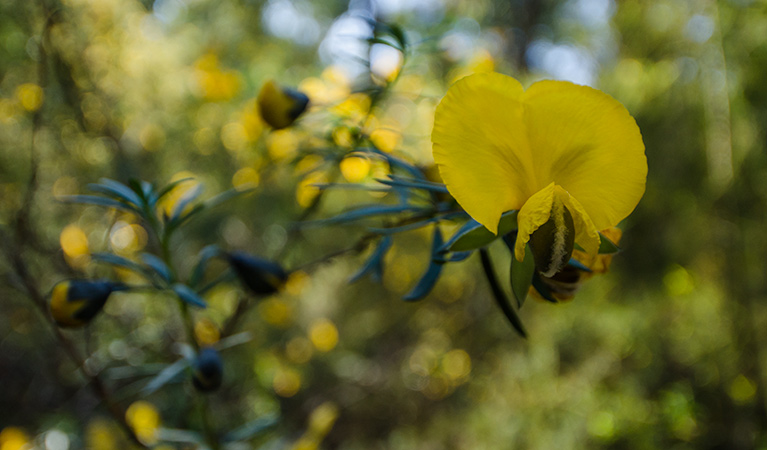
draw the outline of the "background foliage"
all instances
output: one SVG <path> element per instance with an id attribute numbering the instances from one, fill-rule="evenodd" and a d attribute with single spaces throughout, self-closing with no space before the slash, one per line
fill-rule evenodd
<path id="1" fill-rule="evenodd" d="M 222 389 L 201 401 L 220 433 L 261 418 L 278 417 L 276 426 L 252 441 L 273 448 L 411 448 L 434 449 L 521 448 L 767 448 L 767 279 L 764 275 L 767 152 L 765 147 L 767 40 L 767 3 L 754 0 L 621 1 L 601 0 L 537 1 L 444 0 L 404 1 L 204 0 L 0 0 L 0 223 L 4 252 L 0 290 L 0 448 L 121 448 L 124 436 L 21 286 L 10 254 L 22 255 L 41 292 L 68 276 L 127 276 L 90 259 L 91 252 L 110 251 L 130 257 L 152 245 L 132 215 L 58 202 L 61 196 L 86 193 L 86 185 L 102 179 L 142 178 L 160 185 L 189 176 L 205 187 L 204 199 L 234 187 L 256 189 L 194 220 L 174 241 L 174 258 L 181 272 L 188 273 L 196 253 L 210 243 L 275 259 L 295 271 L 282 294 L 261 300 L 240 317 L 236 329 L 250 333 L 247 342 L 222 350 L 226 372 Z M 296 226 L 300 220 L 328 218 L 355 205 L 377 201 L 376 192 L 337 189 L 318 197 L 317 182 L 373 183 L 388 170 L 376 157 L 346 154 L 365 142 L 429 170 L 431 163 L 429 136 L 434 108 L 452 80 L 485 69 L 513 75 L 527 85 L 540 78 L 561 78 L 598 87 L 624 103 L 640 125 L 647 150 L 649 174 L 646 196 L 624 225 L 624 238 L 610 274 L 590 281 L 573 302 L 557 305 L 530 301 L 521 312 L 530 339 L 517 337 L 491 300 L 476 258 L 450 265 L 430 296 L 415 304 L 401 301 L 425 268 L 431 237 L 429 229 L 396 236 L 381 285 L 367 278 L 347 284 L 373 247 L 357 244 L 367 231 L 362 225 Z M 185 331 L 173 299 L 164 294 L 119 293 L 86 331 L 64 332 L 84 356 L 86 369 L 100 375 L 140 436 L 143 425 L 151 442 L 159 429 L 201 429 L 189 379 L 145 395 L 139 391 L 154 374 L 176 359 Z M 262 83 L 271 78 L 306 91 L 314 105 L 294 128 L 272 132 L 259 120 L 254 101 Z M 237 283 L 225 283 L 207 293 L 208 309 L 194 312 L 197 340 L 214 339 L 244 294 Z M 404 29 L 408 44 L 404 57 L 390 46 L 371 40 L 375 20 Z M 309 263 L 344 248 L 351 250 L 325 263 Z"/>

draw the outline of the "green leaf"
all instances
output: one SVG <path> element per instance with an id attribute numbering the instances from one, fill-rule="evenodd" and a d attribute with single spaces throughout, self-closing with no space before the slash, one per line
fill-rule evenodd
<path id="1" fill-rule="evenodd" d="M 392 237 L 389 235 L 385 235 L 381 240 L 376 248 L 364 265 L 358 272 L 349 279 L 349 283 L 353 283 L 369 273 L 375 281 L 381 281 L 383 273 L 383 258 L 392 245 Z"/>
<path id="2" fill-rule="evenodd" d="M 190 362 L 185 358 L 181 358 L 172 364 L 168 365 L 147 383 L 142 390 L 142 396 L 150 395 L 168 383 L 174 381 L 189 366 Z"/>
<path id="3" fill-rule="evenodd" d="M 439 278 L 444 264 L 442 260 L 434 259 L 440 256 L 439 252 L 442 247 L 444 241 L 439 227 L 435 225 L 432 247 L 432 258 L 426 271 L 413 289 L 402 298 L 406 301 L 416 301 L 425 297 L 433 288 Z"/>
<path id="4" fill-rule="evenodd" d="M 620 248 L 614 243 L 606 237 L 600 232 L 600 246 L 598 252 L 600 254 L 611 254 L 619 252 Z"/>
<path id="5" fill-rule="evenodd" d="M 529 289 L 532 284 L 532 281 L 535 270 L 535 266 L 534 257 L 529 245 L 526 245 L 524 260 L 521 262 L 516 259 L 513 253 L 513 246 L 512 249 L 510 274 L 512 291 L 517 303 L 518 307 L 521 308 L 525 302 Z"/>
<path id="6" fill-rule="evenodd" d="M 487 245 L 502 236 L 517 229 L 517 215 L 518 211 L 515 210 L 506 212 L 502 215 L 498 225 L 498 234 L 494 234 L 482 225 L 471 219 L 458 230 L 443 247 L 443 252 L 458 252 L 478 249 Z"/>
<path id="7" fill-rule="evenodd" d="M 137 209 L 141 209 L 143 201 L 136 193 L 127 186 L 114 180 L 102 178 L 98 184 L 93 183 L 88 185 L 88 188 L 92 191 L 100 193 L 117 199 L 126 203 L 134 205 Z"/>
<path id="8" fill-rule="evenodd" d="M 391 227 L 368 227 L 368 231 L 378 234 L 384 235 L 395 234 L 401 232 L 409 231 L 422 228 L 432 223 L 438 222 L 440 220 L 436 218 L 432 218 L 423 220 L 404 225 Z"/>
<path id="9" fill-rule="evenodd" d="M 73 203 L 86 204 L 118 209 L 124 211 L 132 213 L 141 214 L 139 210 L 129 204 L 110 198 L 106 197 L 91 195 L 74 195 L 70 196 L 64 196 L 60 198 L 60 201 L 68 203 Z"/>
<path id="10" fill-rule="evenodd" d="M 187 286 L 183 284 L 178 283 L 171 286 L 171 288 L 181 300 L 189 304 L 202 308 L 206 308 L 206 303 L 194 290 Z"/>
<path id="11" fill-rule="evenodd" d="M 197 199 L 203 190 L 203 186 L 200 184 L 196 184 L 196 185 L 183 194 L 183 196 L 177 201 L 171 214 L 171 221 L 178 219 L 183 213 L 187 206 Z"/>
<path id="12" fill-rule="evenodd" d="M 335 224 L 353 221 L 365 218 L 382 215 L 395 214 L 406 212 L 422 211 L 425 208 L 411 205 L 369 205 L 347 211 L 331 218 L 319 220 L 307 223 L 312 225 L 327 224 Z"/>
<path id="13" fill-rule="evenodd" d="M 444 184 L 430 182 L 430 181 L 409 178 L 397 177 L 390 174 L 389 179 L 376 179 L 377 182 L 389 186 L 398 186 L 417 189 L 421 189 L 439 193 L 443 193 L 447 194 L 448 191 Z"/>
<path id="14" fill-rule="evenodd" d="M 147 266 L 155 271 L 162 279 L 168 283 L 172 282 L 173 277 L 172 273 L 170 269 L 163 260 L 152 254 L 144 253 L 140 256 L 143 263 Z"/>
<path id="15" fill-rule="evenodd" d="M 155 202 L 158 201 L 171 192 L 175 188 L 182 183 L 193 180 L 195 179 L 191 177 L 187 177 L 172 182 L 162 188 L 156 195 Z"/>
<path id="16" fill-rule="evenodd" d="M 134 179 L 130 179 L 128 184 L 131 189 L 141 198 L 146 201 L 150 198 L 152 193 L 154 190 L 152 184 L 148 182 L 141 180 Z"/>

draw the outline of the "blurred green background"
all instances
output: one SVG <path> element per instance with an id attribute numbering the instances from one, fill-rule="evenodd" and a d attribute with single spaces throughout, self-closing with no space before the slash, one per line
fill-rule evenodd
<path id="1" fill-rule="evenodd" d="M 129 257 L 147 246 L 146 233 L 129 214 L 59 202 L 57 197 L 87 192 L 86 185 L 102 178 L 141 178 L 161 185 L 189 175 L 204 186 L 207 197 L 233 187 L 256 187 L 255 193 L 232 201 L 192 223 L 176 241 L 174 255 L 181 272 L 191 270 L 190 259 L 207 243 L 248 251 L 299 269 L 281 295 L 260 301 L 239 319 L 237 330 L 251 333 L 247 343 L 221 351 L 226 369 L 223 388 L 206 399 L 216 429 L 223 432 L 262 416 L 279 415 L 278 426 L 252 443 L 273 448 L 380 449 L 694 449 L 767 449 L 767 296 L 765 214 L 767 207 L 767 153 L 764 125 L 767 115 L 767 2 L 758 0 L 615 1 L 363 0 L 5 0 L 0 2 L 0 226 L 45 292 L 58 280 L 73 276 L 114 277 L 113 269 L 90 261 L 89 252 L 109 250 Z M 488 69 L 510 74 L 526 85 L 546 77 L 596 86 L 621 101 L 635 117 L 644 137 L 649 167 L 646 195 L 623 225 L 622 249 L 608 274 L 589 280 L 574 301 L 557 305 L 531 301 L 520 311 L 530 336 L 524 341 L 512 331 L 490 296 L 476 257 L 449 266 L 431 295 L 416 304 L 400 301 L 427 265 L 430 234 L 419 231 L 398 235 L 381 285 L 368 279 L 347 283 L 371 249 L 312 265 L 306 263 L 352 245 L 366 232 L 362 226 L 295 227 L 298 220 L 329 217 L 354 205 L 378 201 L 372 193 L 347 190 L 330 191 L 313 207 L 319 181 L 370 182 L 386 174 L 384 166 L 366 157 L 346 157 L 361 129 L 380 148 L 427 169 L 432 163 L 429 137 L 434 108 L 453 80 Z M 0 259 L 0 449 L 126 448 L 114 423 L 19 284 L 10 260 Z M 65 331 L 112 390 L 116 400 L 150 429 L 198 429 L 188 382 L 174 383 L 146 397 L 137 393 L 153 373 L 178 358 L 175 343 L 185 336 L 174 300 L 161 294 L 124 293 L 116 296 L 87 331 Z M 261 85 L 270 78 L 308 93 L 313 106 L 294 128 L 270 132 L 260 120 L 254 103 Z M 195 312 L 198 340 L 217 333 L 234 309 L 242 288 L 230 282 L 207 293 L 208 309 Z M 369 41 L 375 21 L 399 26 L 408 38 L 407 54 Z M 311 434 L 323 421 L 334 424 L 325 437 Z M 367 113 L 374 89 L 385 89 Z"/>

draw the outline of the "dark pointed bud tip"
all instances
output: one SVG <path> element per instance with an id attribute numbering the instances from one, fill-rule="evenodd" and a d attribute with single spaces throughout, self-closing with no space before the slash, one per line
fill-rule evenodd
<path id="1" fill-rule="evenodd" d="M 243 284 L 253 293 L 257 295 L 268 295 L 276 293 L 284 284 L 288 277 L 288 273 L 277 263 L 250 255 L 243 252 L 232 252 L 227 254 L 227 258 L 231 266 Z"/>
<path id="2" fill-rule="evenodd" d="M 223 379 L 223 361 L 218 352 L 212 348 L 208 347 L 200 350 L 193 364 L 193 384 L 195 388 L 201 391 L 206 392 L 214 391 L 221 386 Z"/>

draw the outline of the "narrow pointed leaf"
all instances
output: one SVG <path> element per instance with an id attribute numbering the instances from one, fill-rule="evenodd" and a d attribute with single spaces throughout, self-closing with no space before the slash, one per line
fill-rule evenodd
<path id="1" fill-rule="evenodd" d="M 171 221 L 178 219 L 183 213 L 187 206 L 197 199 L 203 190 L 203 186 L 201 184 L 197 184 L 184 194 L 183 195 L 174 206 L 173 211 L 171 214 Z"/>
<path id="2" fill-rule="evenodd" d="M 98 261 L 133 271 L 151 280 L 152 278 L 151 274 L 147 269 L 147 268 L 137 263 L 124 257 L 109 253 L 93 253 L 91 256 L 94 261 Z"/>
<path id="3" fill-rule="evenodd" d="M 93 195 L 74 195 L 70 196 L 64 196 L 60 198 L 61 201 L 69 203 L 75 203 L 95 205 L 104 207 L 113 208 L 128 212 L 140 214 L 139 210 L 131 205 L 108 197 L 97 196 Z"/>
<path id="4" fill-rule="evenodd" d="M 165 186 L 157 193 L 155 201 L 158 201 L 171 192 L 175 188 L 182 183 L 193 180 L 195 179 L 191 177 L 186 177 L 172 182 Z"/>
<path id="5" fill-rule="evenodd" d="M 535 270 L 535 266 L 534 257 L 529 245 L 527 245 L 523 262 L 518 261 L 514 256 L 512 250 L 510 274 L 512 291 L 514 296 L 517 301 L 518 308 L 522 307 L 525 301 L 530 288 Z"/>
<path id="6" fill-rule="evenodd" d="M 383 271 L 383 258 L 391 246 L 392 244 L 392 237 L 387 235 L 382 238 L 374 251 L 360 270 L 350 278 L 349 283 L 352 283 L 358 280 L 364 276 L 370 274 L 375 281 L 379 281 L 382 279 Z"/>
<path id="7" fill-rule="evenodd" d="M 88 189 L 117 199 L 132 205 L 139 209 L 141 208 L 142 200 L 134 191 L 127 186 L 114 180 L 106 178 L 102 178 L 98 184 L 93 183 L 88 185 Z"/>
<path id="8" fill-rule="evenodd" d="M 147 383 L 142 390 L 142 395 L 146 396 L 155 392 L 166 384 L 175 380 L 182 374 L 189 365 L 189 360 L 182 358 L 171 364 L 168 365 Z"/>
<path id="9" fill-rule="evenodd" d="M 399 186 L 414 189 L 421 189 L 439 193 L 449 193 L 444 184 L 435 183 L 424 180 L 412 179 L 389 175 L 389 179 L 376 179 L 377 182 L 389 186 Z"/>
<path id="10" fill-rule="evenodd" d="M 574 258 L 571 258 L 568 262 L 568 264 L 580 270 L 587 272 L 592 272 L 592 270 L 588 267 L 579 261 Z"/>
<path id="11" fill-rule="evenodd" d="M 421 211 L 424 208 L 410 205 L 370 205 L 347 211 L 333 217 L 312 222 L 310 224 L 334 224 L 348 222 L 370 217 L 391 214 L 397 214 L 405 212 Z"/>
<path id="12" fill-rule="evenodd" d="M 435 260 L 443 262 L 443 263 L 448 262 L 458 262 L 463 261 L 469 257 L 474 252 L 473 250 L 467 251 L 447 253 L 443 253 L 440 249 L 440 254 L 436 257 L 434 257 Z"/>
<path id="13" fill-rule="evenodd" d="M 404 225 L 392 227 L 369 227 L 368 230 L 373 233 L 385 235 L 391 234 L 395 234 L 401 232 L 410 231 L 422 228 L 432 223 L 438 222 L 440 220 L 435 218 L 431 218 L 429 219 L 423 220 Z"/>
<path id="14" fill-rule="evenodd" d="M 172 282 L 173 277 L 171 271 L 164 261 L 156 256 L 148 253 L 144 253 L 141 255 L 141 259 L 144 264 L 152 269 L 165 281 L 169 283 Z"/>
<path id="15" fill-rule="evenodd" d="M 206 303 L 194 290 L 183 284 L 177 283 L 172 286 L 171 288 L 177 295 L 181 300 L 189 304 L 202 308 L 206 308 Z"/>
<path id="16" fill-rule="evenodd" d="M 480 253 L 482 265 L 485 275 L 490 285 L 493 296 L 499 306 L 509 322 L 519 335 L 526 338 L 527 334 L 521 321 L 499 284 L 487 249 L 480 249 Z"/>
<path id="17" fill-rule="evenodd" d="M 489 244 L 498 238 L 517 229 L 517 210 L 505 212 L 499 221 L 498 230 L 498 235 L 494 234 L 482 225 L 471 219 L 458 230 L 443 247 L 443 251 L 465 251 L 477 249 Z"/>
<path id="18" fill-rule="evenodd" d="M 439 257 L 439 252 L 444 242 L 442 234 L 438 226 L 435 226 L 432 247 L 432 257 L 429 266 L 424 274 L 413 289 L 402 298 L 406 301 L 415 301 L 424 298 L 433 288 L 440 276 L 444 263 L 434 258 Z"/>
<path id="19" fill-rule="evenodd" d="M 600 244 L 598 252 L 600 254 L 609 254 L 616 253 L 621 250 L 618 246 L 606 237 L 600 231 Z"/>

